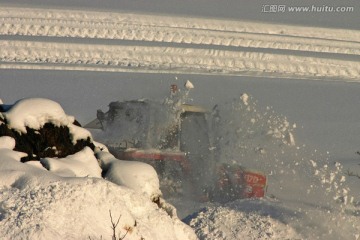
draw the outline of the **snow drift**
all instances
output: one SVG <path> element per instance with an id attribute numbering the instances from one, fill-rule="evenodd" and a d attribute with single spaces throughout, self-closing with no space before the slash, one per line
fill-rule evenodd
<path id="1" fill-rule="evenodd" d="M 22 164 L 21 159 L 25 156 L 31 157 L 26 153 L 15 151 L 17 140 L 9 136 L 0 136 L 0 236 L 4 239 L 106 239 L 112 236 L 111 222 L 119 220 L 119 224 L 116 230 L 116 234 L 127 239 L 165 239 L 198 239 L 191 228 L 180 221 L 176 216 L 176 211 L 172 211 L 172 217 L 167 212 L 172 207 L 162 200 L 157 204 L 150 200 L 149 195 L 159 197 L 161 193 L 158 186 L 158 178 L 152 167 L 142 163 L 127 163 L 125 168 L 120 169 L 107 166 L 107 170 L 111 172 L 114 178 L 123 180 L 115 182 L 123 186 L 116 185 L 101 178 L 101 169 L 92 148 L 86 147 L 72 155 L 61 158 L 44 157 L 37 161 L 28 161 Z M 59 127 L 71 126 L 74 139 L 85 137 L 92 139 L 91 135 L 86 130 L 72 124 L 73 118 L 68 117 L 58 103 L 45 99 L 25 99 L 18 102 L 0 117 L 7 119 L 0 125 L 5 125 L 10 129 L 14 129 L 24 134 L 30 129 L 39 130 L 49 122 Z M 109 157 L 109 153 L 101 153 L 101 149 L 106 151 L 101 144 L 95 142 L 97 154 Z M 120 161 L 112 157 L 112 164 L 116 166 L 116 161 Z"/>

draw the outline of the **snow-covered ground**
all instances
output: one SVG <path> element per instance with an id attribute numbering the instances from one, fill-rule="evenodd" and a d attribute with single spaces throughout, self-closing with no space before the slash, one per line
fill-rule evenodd
<path id="1" fill-rule="evenodd" d="M 272 24 L 241 21 L 162 16 L 133 13 L 113 13 L 67 10 L 52 10 L 4 7 L 0 11 L 1 24 L 0 31 L 4 39 L 0 43 L 3 50 L 0 56 L 1 68 L 109 71 L 121 72 L 127 71 L 185 73 L 189 72 L 207 74 L 223 74 L 259 76 L 292 77 L 319 79 L 358 81 L 360 45 L 358 41 L 360 32 L 355 30 L 330 29 L 314 27 L 291 26 L 283 24 L 272 25 Z"/>
<path id="2" fill-rule="evenodd" d="M 195 87 L 190 95 L 194 103 L 210 108 L 217 104 L 225 109 L 226 115 L 233 120 L 230 126 L 248 131 L 240 140 L 230 134 L 232 142 L 228 152 L 235 162 L 264 171 L 269 177 L 268 196 L 262 200 L 240 200 L 223 205 L 215 204 L 201 204 L 185 199 L 169 199 L 178 209 L 179 217 L 187 217 L 186 222 L 192 226 L 200 239 L 360 239 L 359 178 L 347 175 L 347 170 L 355 174 L 360 174 L 360 157 L 355 152 L 359 150 L 360 135 L 358 103 L 360 99 L 359 71 L 360 33 L 355 27 L 359 9 L 357 1 L 348 4 L 355 7 L 355 13 L 341 14 L 342 20 L 338 19 L 339 14 L 285 15 L 253 14 L 231 0 L 227 5 L 212 1 L 201 11 L 202 1 L 192 8 L 182 0 L 177 11 L 167 3 L 156 9 L 152 4 L 142 1 L 137 4 L 127 1 L 119 3 L 108 1 L 100 8 L 92 0 L 85 4 L 81 1 L 65 2 L 57 10 L 48 2 L 39 0 L 35 2 L 44 8 L 30 9 L 26 6 L 10 6 L 8 2 L 0 7 L 0 99 L 10 104 L 24 97 L 46 97 L 59 102 L 66 111 L 84 124 L 95 118 L 96 109 L 107 110 L 107 104 L 112 101 L 145 98 L 160 100 L 167 96 L 171 82 L 182 86 L 189 78 Z M 6 236 L 17 235 L 20 240 L 26 235 L 33 239 L 39 238 L 37 234 L 44 230 L 35 223 L 41 221 L 53 230 L 51 237 L 76 238 L 80 235 L 62 235 L 63 230 L 80 232 L 95 238 L 99 232 L 110 232 L 108 210 L 120 215 L 123 226 L 138 218 L 140 231 L 131 236 L 148 239 L 160 239 L 150 223 L 164 218 L 146 219 L 149 214 L 157 211 L 150 202 L 100 179 L 65 178 L 19 163 L 14 163 L 2 156 L 1 170 L 9 174 L 8 181 L 1 186 L 0 223 L 9 226 Z M 277 137 L 282 125 L 295 136 L 295 145 L 286 145 Z M 172 220 L 163 220 L 165 224 L 154 224 L 160 229 L 176 228 Z M 249 97 L 250 108 L 239 98 L 244 91 Z M 170 16 L 174 13 L 198 14 L 192 17 Z M 128 203 L 128 212 L 119 212 L 115 210 Z M 69 10 L 70 6 L 85 7 L 93 10 Z M 1 143 L 12 149 L 12 142 L 4 139 Z M 8 215 L 14 216 L 15 222 L 4 222 Z M 248 5 L 253 10 L 267 2 Z M 305 1 L 304 4 L 331 4 L 323 2 Z M 37 185 L 39 176 L 46 179 L 45 184 Z M 10 182 L 25 174 L 18 171 L 26 172 L 22 181 Z M 235 100 L 239 108 L 228 107 Z M 210 12 L 217 5 L 219 13 Z M 236 11 L 245 13 L 236 17 Z M 162 239 L 175 239 L 170 235 Z M 332 26 L 353 29 L 330 28 Z M 293 26 L 302 23 L 308 26 Z M 172 235 L 176 230 L 166 232 Z M 85 220 L 81 225 L 73 225 Z M 110 7 L 114 12 L 108 13 Z"/>
<path id="3" fill-rule="evenodd" d="M 13 150 L 19 143 L 14 138 L 7 136 L 0 136 L 0 225 L 0 235 L 2 239 L 78 239 L 112 237 L 118 239 L 190 239 L 197 239 L 192 229 L 179 220 L 173 207 L 160 198 L 159 180 L 156 172 L 150 165 L 139 162 L 122 161 L 114 158 L 103 145 L 95 142 L 96 146 L 94 150 L 88 147 L 64 158 L 42 158 L 38 161 L 21 162 L 21 158 L 29 154 Z M 72 122 L 74 118 L 66 115 L 60 105 L 48 99 L 31 98 L 18 101 L 8 110 L 0 115 L 1 120 L 0 124 L 25 134 L 27 129 L 39 130 L 46 124 L 50 123 L 62 128 L 69 128 L 71 139 L 75 141 L 92 137 L 88 131 L 79 127 L 74 131 Z M 102 170 L 106 171 L 105 181 L 101 177 Z M 112 218 L 116 210 L 117 219 Z M 114 224 L 112 229 L 106 226 Z M 77 134 L 84 131 L 88 134 Z"/>

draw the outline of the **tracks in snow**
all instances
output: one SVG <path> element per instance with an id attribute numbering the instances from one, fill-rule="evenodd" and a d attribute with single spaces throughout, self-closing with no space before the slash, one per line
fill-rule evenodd
<path id="1" fill-rule="evenodd" d="M 328 29 L 280 25 L 272 25 L 247 22 L 145 15 L 141 14 L 95 12 L 78 11 L 16 8 L 1 7 L 0 12 L 0 33 L 3 37 L 0 41 L 0 68 L 43 68 L 115 71 L 150 71 L 223 74 L 248 74 L 289 77 L 328 78 L 351 81 L 360 81 L 360 32 L 353 30 Z M 110 43 L 103 39 L 119 40 Z M 80 41 L 71 41 L 79 38 L 84 40 Z M 66 38 L 71 43 L 64 43 Z"/>

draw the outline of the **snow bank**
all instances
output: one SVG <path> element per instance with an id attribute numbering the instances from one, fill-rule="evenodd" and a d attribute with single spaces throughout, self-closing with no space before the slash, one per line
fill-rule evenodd
<path id="1" fill-rule="evenodd" d="M 94 153 L 89 147 L 85 147 L 83 150 L 73 155 L 68 156 L 65 158 L 45 158 L 40 160 L 43 165 L 50 171 L 55 173 L 60 176 L 67 177 L 92 177 L 101 178 L 101 169 L 96 158 L 95 159 Z"/>
<path id="2" fill-rule="evenodd" d="M 259 200 L 238 200 L 236 202 L 222 206 L 213 206 L 207 207 L 188 217 L 186 220 L 195 230 L 198 236 L 202 240 L 213 240 L 222 239 L 233 240 L 242 239 L 246 240 L 261 239 L 303 239 L 292 227 L 288 226 L 280 216 L 275 216 L 281 209 L 274 204 L 269 204 L 268 202 Z"/>
<path id="3" fill-rule="evenodd" d="M 16 141 L 22 141 L 22 138 L 16 139 L 7 136 L 0 138 L 0 239 L 107 239 L 112 237 L 111 221 L 116 223 L 119 218 L 119 223 L 116 229 L 116 235 L 120 237 L 126 236 L 126 240 L 152 239 L 157 240 L 166 240 L 170 239 L 187 240 L 198 239 L 191 228 L 183 223 L 176 217 L 170 216 L 167 207 L 173 207 L 164 201 L 159 201 L 161 208 L 148 197 L 160 197 L 159 182 L 155 170 L 150 166 L 143 163 L 119 161 L 112 156 L 104 145 L 97 143 L 95 148 L 101 158 L 101 164 L 106 169 L 108 178 L 120 185 L 114 184 L 101 178 L 101 168 L 93 150 L 89 147 L 83 147 L 73 154 L 62 158 L 43 157 L 38 161 L 30 161 L 23 163 L 19 160 L 29 154 L 15 151 Z M 59 127 L 68 127 L 73 138 L 73 142 L 79 139 L 91 138 L 90 132 L 73 124 L 75 118 L 67 116 L 59 104 L 47 99 L 34 98 L 19 101 L 7 112 L 3 113 L 9 127 L 25 135 L 20 137 L 27 138 L 31 131 L 37 136 L 43 134 L 54 135 L 51 128 L 43 128 L 47 122 Z M 45 138 L 46 147 L 57 152 L 57 147 L 49 144 Z M 60 137 L 52 140 L 54 144 L 64 139 Z M 71 147 L 71 142 L 66 148 Z M 32 141 L 37 144 L 37 140 Z"/>
<path id="4" fill-rule="evenodd" d="M 104 152 L 97 152 L 97 157 L 99 160 L 101 165 L 105 172 L 105 179 L 122 186 L 125 186 L 138 192 L 146 195 L 150 197 L 150 199 L 155 199 L 162 195 L 161 194 L 159 180 L 158 176 L 154 168 L 148 164 L 140 162 L 132 161 L 125 161 L 116 159 L 113 155 L 107 152 L 103 151 Z"/>
<path id="5" fill-rule="evenodd" d="M 142 237 L 147 240 L 167 240 L 172 239 L 176 240 L 197 239 L 191 228 L 175 218 L 170 218 L 165 211 L 160 209 L 145 196 L 123 187 L 115 185 L 102 179 L 92 178 L 66 178 L 60 177 L 48 171 L 36 168 L 28 164 L 20 163 L 16 152 L 6 149 L 0 149 L 0 235 L 2 239 L 86 239 L 90 238 L 95 239 L 110 239 L 112 232 L 109 211 L 111 211 L 114 221 L 120 217 L 117 233 L 122 236 L 128 231 L 126 240 L 138 240 Z M 10 157 L 4 156 L 4 151 L 11 152 Z"/>

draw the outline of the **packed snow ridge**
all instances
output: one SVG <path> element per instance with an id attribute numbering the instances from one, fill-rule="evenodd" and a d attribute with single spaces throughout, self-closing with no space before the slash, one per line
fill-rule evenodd
<path id="1" fill-rule="evenodd" d="M 5 135 L 0 137 L 0 237 L 6 239 L 88 239 L 111 238 L 112 232 L 109 210 L 115 218 L 119 217 L 118 235 L 123 237 L 126 233 L 126 239 L 166 239 L 197 239 L 192 229 L 177 218 L 175 209 L 161 198 L 161 192 L 159 188 L 159 180 L 155 171 L 151 166 L 144 163 L 122 161 L 114 158 L 101 143 L 93 142 L 96 148 L 84 147 L 81 151 L 63 158 L 42 158 L 38 160 L 22 162 L 24 157 L 32 157 L 25 153 L 16 151 L 17 143 L 14 138 Z M 63 128 L 71 126 L 74 118 L 66 115 L 60 105 L 48 99 L 35 98 L 18 101 L 5 112 L 0 113 L 0 126 L 14 132 L 21 132 L 21 136 L 26 135 L 26 130 L 33 129 L 40 131 L 49 122 Z M 85 136 L 78 131 L 86 131 L 86 137 L 92 137 L 88 131 L 77 126 L 74 136 L 76 140 Z M 106 169 L 105 179 L 101 178 Z"/>

